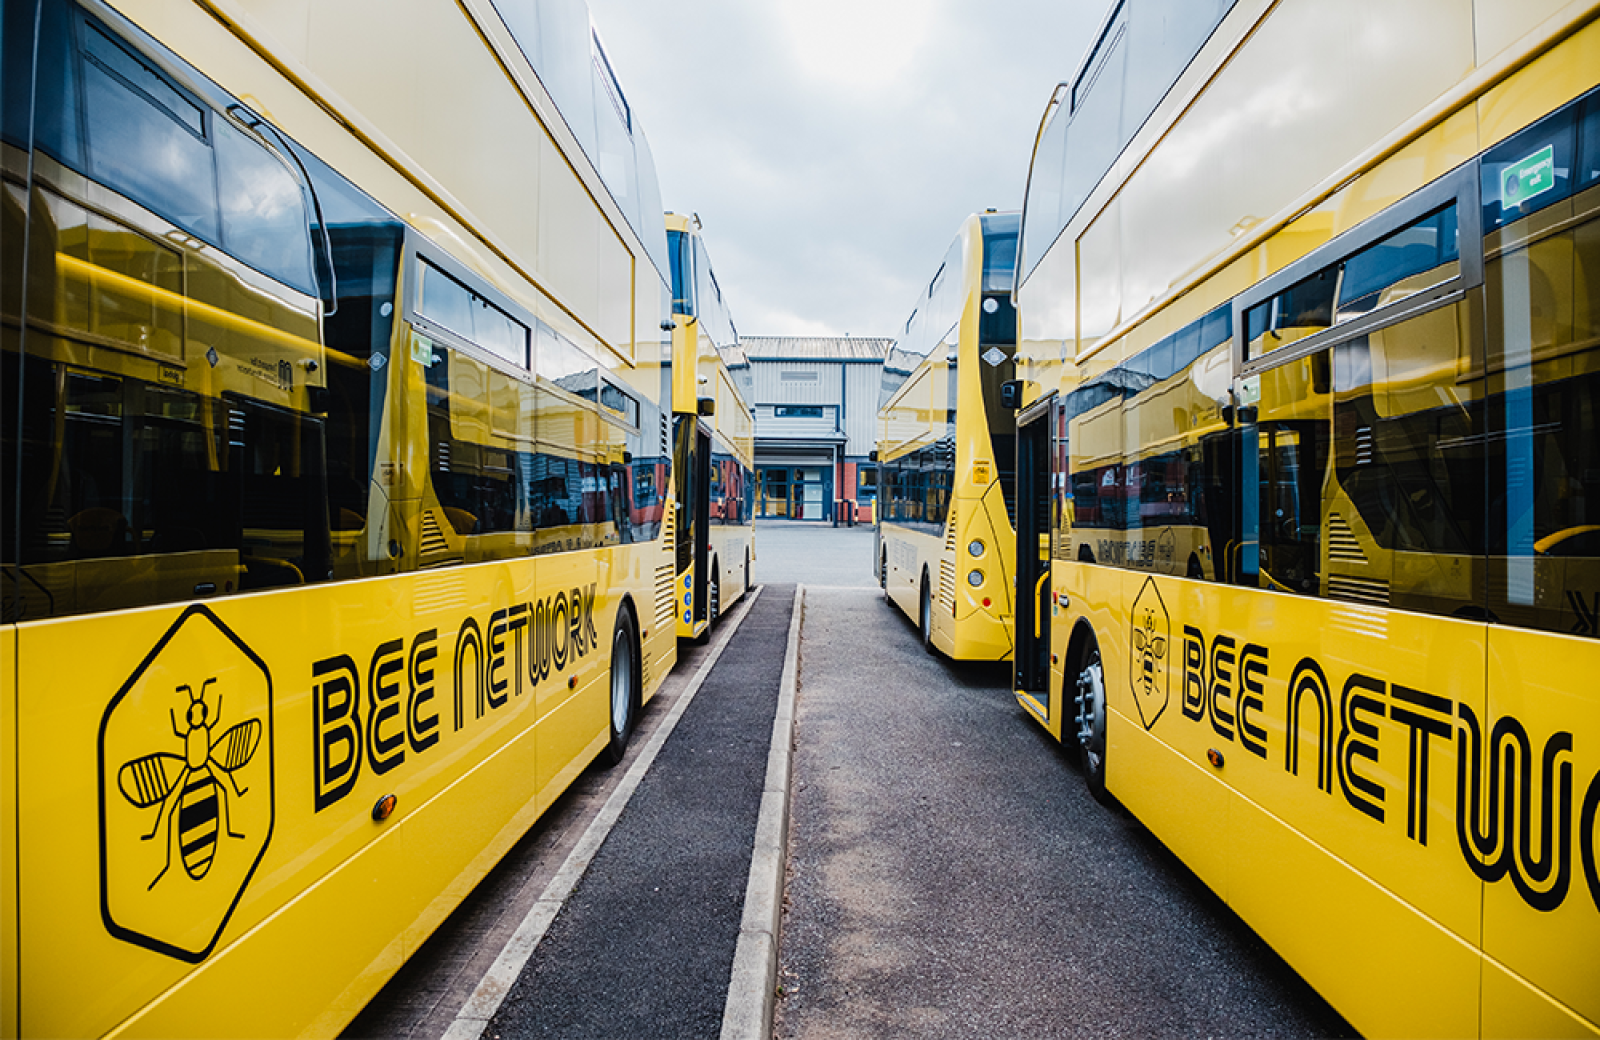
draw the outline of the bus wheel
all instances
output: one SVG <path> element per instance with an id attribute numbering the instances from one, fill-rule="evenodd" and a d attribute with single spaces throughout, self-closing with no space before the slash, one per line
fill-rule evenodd
<path id="1" fill-rule="evenodd" d="M 638 647 L 631 612 L 625 607 L 619 609 L 612 642 L 610 666 L 610 740 L 600 757 L 606 766 L 615 766 L 623 760 L 634 725 L 640 699 L 638 657 Z"/>
<path id="2" fill-rule="evenodd" d="M 934 646 L 932 638 L 932 613 L 933 607 L 931 591 L 931 585 L 925 572 L 921 584 L 919 619 L 920 633 L 924 649 L 930 653 L 934 653 Z"/>
<path id="3" fill-rule="evenodd" d="M 878 573 L 878 577 L 880 588 L 883 588 L 887 595 L 887 554 L 885 549 L 880 555 L 880 561 Z"/>
<path id="4" fill-rule="evenodd" d="M 1106 712 L 1104 674 L 1099 649 L 1091 639 L 1080 665 L 1074 688 L 1075 719 L 1080 756 L 1087 785 L 1096 801 L 1107 802 L 1105 771 L 1106 747 Z"/>
<path id="5" fill-rule="evenodd" d="M 744 552 L 743 581 L 743 594 L 749 592 L 751 588 L 750 571 L 750 551 L 747 545 Z"/>
<path id="6" fill-rule="evenodd" d="M 720 616 L 720 562 L 714 557 L 710 566 L 708 595 L 709 601 L 709 623 L 714 624 Z"/>

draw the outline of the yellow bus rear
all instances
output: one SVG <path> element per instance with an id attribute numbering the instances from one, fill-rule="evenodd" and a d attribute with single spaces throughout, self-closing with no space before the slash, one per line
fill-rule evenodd
<path id="1" fill-rule="evenodd" d="M 671 344 L 675 469 L 680 474 L 676 502 L 676 630 L 679 638 L 705 639 L 720 614 L 749 590 L 754 552 L 754 416 L 720 351 L 738 346 L 738 335 L 705 248 L 698 218 L 668 213 L 666 220 L 673 289 Z"/>

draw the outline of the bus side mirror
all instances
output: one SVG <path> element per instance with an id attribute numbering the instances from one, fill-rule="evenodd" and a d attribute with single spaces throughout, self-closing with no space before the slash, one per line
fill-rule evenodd
<path id="1" fill-rule="evenodd" d="M 873 449 L 869 451 L 869 461 L 875 463 L 879 461 L 879 454 L 877 449 Z"/>
<path id="2" fill-rule="evenodd" d="M 715 398 L 703 397 L 698 399 L 697 404 L 697 411 L 700 416 L 705 417 L 713 417 L 715 413 Z"/>
<path id="3" fill-rule="evenodd" d="M 1000 388 L 1000 403 L 1002 407 L 1013 411 L 1020 410 L 1023 406 L 1024 388 L 1027 381 L 1018 379 L 1002 382 Z"/>

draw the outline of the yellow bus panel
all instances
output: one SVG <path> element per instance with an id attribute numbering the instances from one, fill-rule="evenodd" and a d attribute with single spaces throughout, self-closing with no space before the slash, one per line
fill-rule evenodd
<path id="1" fill-rule="evenodd" d="M 254 1010 L 248 1020 L 265 1035 L 297 1035 L 361 973 L 383 973 L 436 923 L 446 904 L 425 915 L 433 891 L 452 906 L 605 742 L 609 685 L 602 664 L 620 601 L 616 590 L 596 589 L 593 561 L 580 556 L 481 566 L 344 587 L 336 605 L 325 590 L 279 592 L 207 606 L 160 608 L 20 627 L 18 879 L 28 898 L 20 919 L 24 992 L 23 1034 L 98 1035 L 117 1027 L 140 993 L 160 992 L 203 963 L 184 990 L 214 978 L 219 1001 L 207 1011 L 185 999 L 175 1020 L 150 1011 L 130 1025 L 140 1036 L 204 1033 L 233 1018 L 229 1002 L 266 962 L 295 962 L 297 986 L 327 978 L 328 991 Z M 451 581 L 459 606 L 428 610 L 416 606 L 417 585 Z M 336 935 L 339 941 L 287 952 L 264 940 L 276 928 L 286 936 Z M 104 965 L 93 992 L 85 992 L 79 964 Z M 373 813 L 387 794 L 398 802 L 391 818 L 377 823 Z M 307 956 L 328 962 L 302 975 Z M 82 645 L 108 648 L 86 659 Z M 59 697 L 63 682 L 79 696 Z"/>

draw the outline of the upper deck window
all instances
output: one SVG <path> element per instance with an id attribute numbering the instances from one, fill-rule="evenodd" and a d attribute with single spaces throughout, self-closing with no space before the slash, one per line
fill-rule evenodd
<path id="1" fill-rule="evenodd" d="M 1020 221 L 1020 214 L 999 214 L 982 217 L 984 249 L 982 292 L 1008 292 L 1012 287 L 1014 278 Z"/>
<path id="2" fill-rule="evenodd" d="M 1372 309 L 1379 303 L 1383 290 L 1458 258 L 1459 254 L 1457 209 L 1452 205 L 1385 238 L 1344 261 L 1336 320 L 1343 320 Z"/>
<path id="3" fill-rule="evenodd" d="M 1600 96 L 1592 95 L 1583 102 L 1583 113 L 1579 121 L 1580 153 L 1577 181 L 1577 189 L 1585 188 L 1600 180 Z"/>
<path id="4" fill-rule="evenodd" d="M 601 381 L 598 398 L 600 404 L 623 418 L 631 425 L 638 427 L 640 423 L 640 406 L 638 400 L 631 394 L 607 381 Z"/>
<path id="5" fill-rule="evenodd" d="M 482 296 L 424 260 L 421 267 L 421 289 L 417 311 L 423 317 L 523 369 L 528 369 L 528 328 Z"/>
<path id="6" fill-rule="evenodd" d="M 630 134 L 632 133 L 631 110 L 597 34 L 591 33 L 593 61 L 599 78 L 623 126 Z"/>
<path id="7" fill-rule="evenodd" d="M 1303 336 L 1350 320 L 1456 277 L 1459 268 L 1458 213 L 1454 202 L 1303 278 L 1245 311 L 1245 328 L 1248 357 L 1258 357 L 1299 336 L 1281 337 L 1280 330 L 1296 330 Z M 1271 341 L 1259 342 L 1270 333 Z"/>
<path id="8" fill-rule="evenodd" d="M 203 109 L 96 26 L 84 24 L 84 112 L 86 117 L 90 174 L 181 227 L 213 242 L 219 238 L 215 167 L 206 137 Z"/>
<path id="9" fill-rule="evenodd" d="M 1073 85 L 1070 112 L 1078 111 L 1086 99 L 1100 73 L 1104 70 L 1108 59 L 1126 31 L 1125 3 L 1119 2 L 1108 19 L 1105 28 L 1093 47 L 1088 58 Z"/>
<path id="10" fill-rule="evenodd" d="M 673 313 L 693 317 L 696 313 L 694 296 L 693 259 L 692 235 L 682 231 L 668 231 L 668 251 L 670 259 L 670 272 L 673 300 Z"/>
<path id="11" fill-rule="evenodd" d="M 1577 156 L 1580 101 L 1575 101 L 1539 120 L 1486 152 L 1481 161 L 1481 193 L 1483 209 L 1483 229 L 1487 233 L 1568 197 L 1572 192 L 1575 160 Z"/>
<path id="12" fill-rule="evenodd" d="M 1033 156 L 1028 179 L 1020 275 L 1024 279 L 1040 262 L 1124 149 L 1158 106 L 1230 10 L 1236 0 L 1119 0 L 1072 82 L 1070 92 L 1045 125 Z"/>

